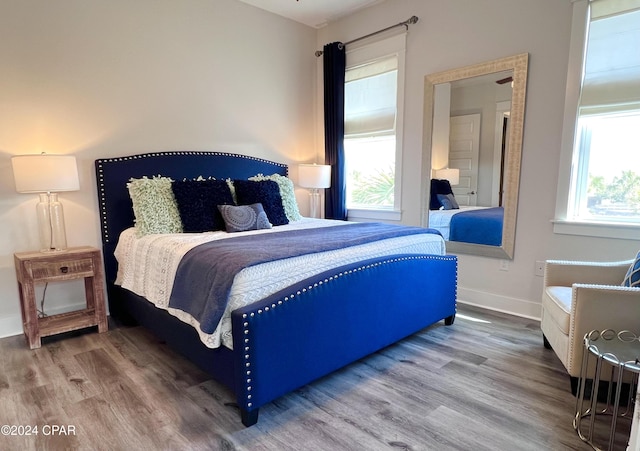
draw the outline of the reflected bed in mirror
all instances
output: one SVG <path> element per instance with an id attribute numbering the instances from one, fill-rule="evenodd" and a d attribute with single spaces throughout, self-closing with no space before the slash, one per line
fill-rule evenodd
<path id="1" fill-rule="evenodd" d="M 447 241 L 447 250 L 452 253 L 466 253 L 499 258 L 513 259 L 527 76 L 528 54 L 522 54 L 425 76 L 425 94 L 424 153 L 432 158 L 424 158 L 423 177 L 423 225 L 439 229 Z"/>

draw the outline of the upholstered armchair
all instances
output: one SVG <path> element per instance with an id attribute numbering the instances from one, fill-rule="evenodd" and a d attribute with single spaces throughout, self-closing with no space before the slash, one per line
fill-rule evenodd
<path id="1" fill-rule="evenodd" d="M 544 346 L 549 349 L 553 349 L 571 376 L 571 386 L 574 394 L 581 369 L 585 334 L 593 330 L 612 329 L 616 331 L 627 330 L 640 334 L 640 287 L 627 287 L 621 285 L 633 260 L 628 261 L 604 263 L 548 260 L 545 266 L 541 324 L 543 334 Z"/>

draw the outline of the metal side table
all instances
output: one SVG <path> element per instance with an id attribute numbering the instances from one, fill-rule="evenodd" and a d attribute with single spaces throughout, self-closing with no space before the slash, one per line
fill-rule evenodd
<path id="1" fill-rule="evenodd" d="M 618 333 L 610 329 L 600 332 L 595 330 L 585 335 L 584 340 L 585 351 L 583 356 L 576 409 L 573 425 L 580 439 L 586 442 L 595 450 L 613 450 L 618 419 L 624 418 L 630 422 L 633 417 L 634 394 L 636 394 L 640 369 L 640 338 L 630 331 L 622 331 Z M 594 443 L 594 431 L 597 416 L 605 416 L 610 418 L 609 439 L 607 448 L 602 448 Z M 623 384 L 628 386 L 628 398 L 626 402 L 626 407 L 620 408 L 620 400 L 623 390 Z M 590 378 L 592 381 L 589 398 L 585 399 L 585 387 Z M 583 423 L 589 422 L 585 431 Z M 607 393 L 599 393 L 603 389 Z"/>

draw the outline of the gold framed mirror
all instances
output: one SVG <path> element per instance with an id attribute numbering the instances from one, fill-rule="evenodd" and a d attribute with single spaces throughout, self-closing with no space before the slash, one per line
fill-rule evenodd
<path id="1" fill-rule="evenodd" d="M 422 172 L 422 226 L 440 229 L 447 242 L 447 251 L 451 253 L 464 253 L 496 258 L 513 259 L 523 134 L 528 62 L 528 54 L 524 53 L 491 61 L 428 75 L 425 78 L 424 105 L 424 154 Z M 447 185 L 453 197 L 439 192 L 442 180 L 447 180 Z M 438 193 L 433 198 L 431 187 L 435 182 L 433 193 Z"/>

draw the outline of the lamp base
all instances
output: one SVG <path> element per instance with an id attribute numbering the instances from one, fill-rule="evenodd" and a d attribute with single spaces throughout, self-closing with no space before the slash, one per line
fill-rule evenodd
<path id="1" fill-rule="evenodd" d="M 36 206 L 40 244 L 40 252 L 60 252 L 67 249 L 67 245 L 62 204 L 59 202 L 57 193 L 42 193 Z"/>
<path id="2" fill-rule="evenodd" d="M 309 192 L 310 218 L 321 218 L 320 214 L 321 212 L 320 199 L 320 193 L 318 189 L 310 189 Z"/>

